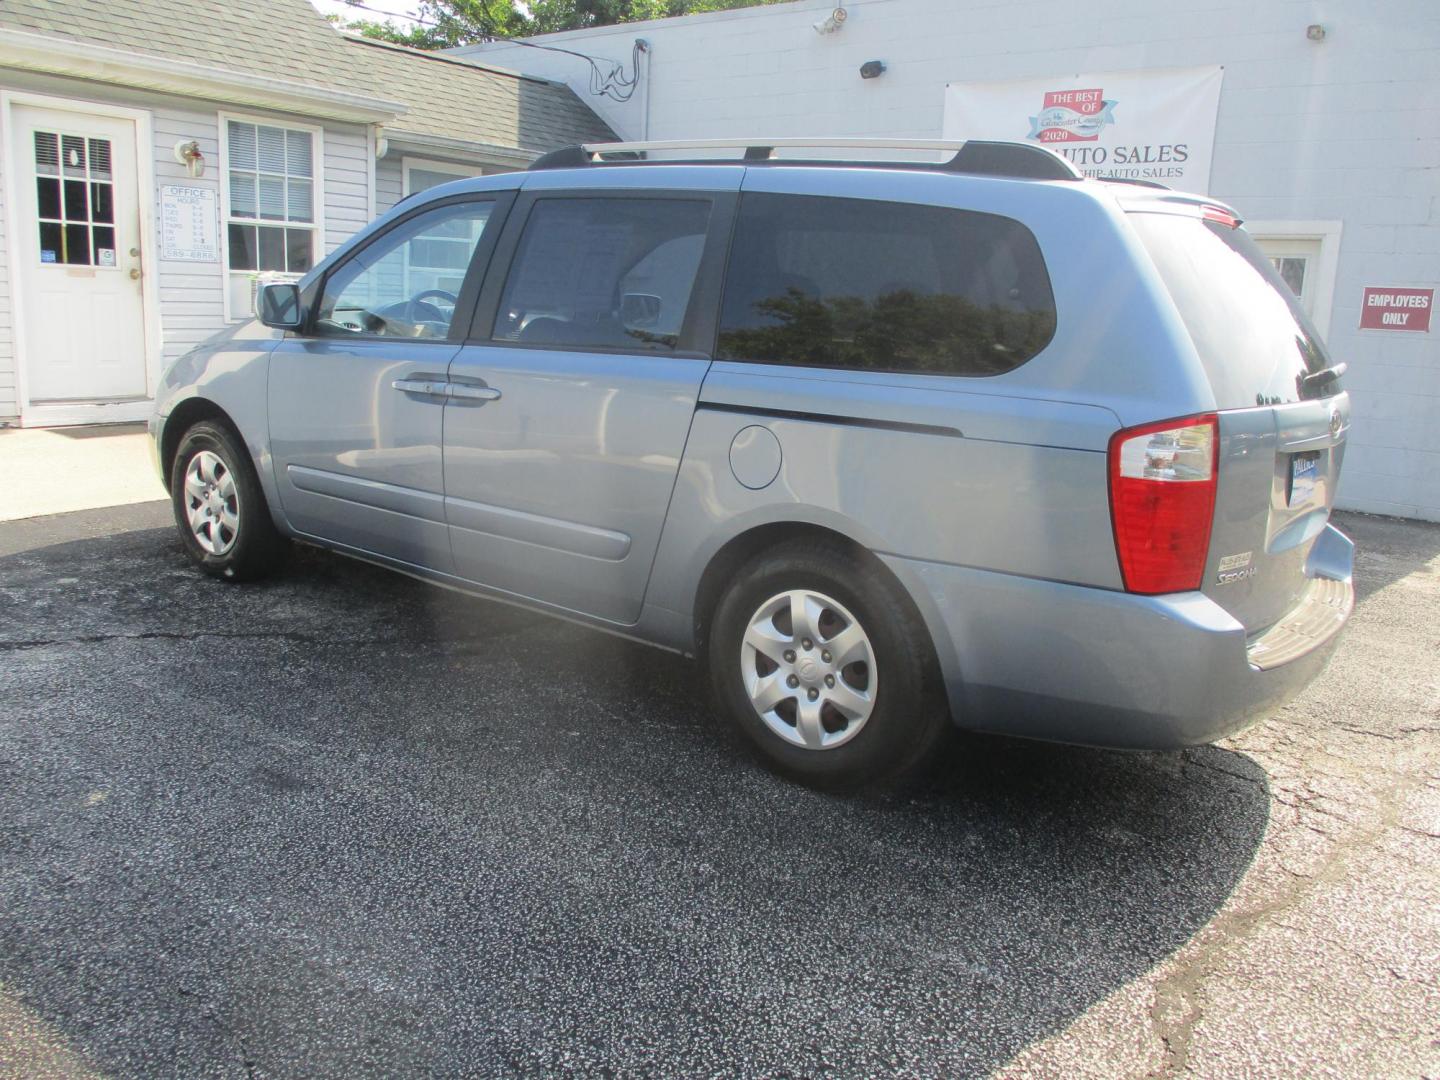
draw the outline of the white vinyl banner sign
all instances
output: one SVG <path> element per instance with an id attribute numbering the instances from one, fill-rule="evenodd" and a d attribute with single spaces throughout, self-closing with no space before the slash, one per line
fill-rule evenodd
<path id="1" fill-rule="evenodd" d="M 1204 193 L 1208 190 L 1214 134 L 1224 68 L 1213 66 L 1198 68 L 1156 69 L 984 83 L 952 83 L 946 85 L 943 130 L 945 139 L 1030 140 L 1062 154 L 1088 176 L 1155 181 L 1176 189 Z"/>

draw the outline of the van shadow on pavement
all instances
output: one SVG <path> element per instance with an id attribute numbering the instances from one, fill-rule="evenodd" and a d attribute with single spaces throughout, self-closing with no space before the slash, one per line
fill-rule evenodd
<path id="1" fill-rule="evenodd" d="M 0 960 L 0 983 L 102 1071 L 119 1075 L 443 1073 L 610 1071 L 669 1074 L 985 1074 L 1170 955 L 1207 923 L 1243 876 L 1267 828 L 1267 776 L 1248 757 L 1213 747 L 1178 755 L 1116 753 L 958 737 L 924 778 L 851 799 L 811 793 L 761 771 L 707 712 L 698 665 L 614 638 L 459 596 L 331 555 L 302 551 L 277 581 L 231 587 L 193 573 L 168 529 L 46 545 L 0 558 Z"/>

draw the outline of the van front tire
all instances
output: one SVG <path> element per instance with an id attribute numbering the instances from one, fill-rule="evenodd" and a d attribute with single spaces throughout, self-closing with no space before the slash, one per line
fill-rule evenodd
<path id="1" fill-rule="evenodd" d="M 255 468 L 241 441 L 226 424 L 205 420 L 190 427 L 181 438 L 171 469 L 170 486 L 174 516 L 187 556 L 206 573 L 230 582 L 255 580 L 273 572 L 283 563 L 289 545 L 273 523 Z"/>
<path id="2" fill-rule="evenodd" d="M 917 765 L 932 751 L 948 726 L 924 625 L 879 564 L 839 543 L 807 541 L 780 544 L 740 569 L 717 605 L 708 633 L 707 656 L 712 686 L 718 705 L 770 768 L 813 787 L 844 790 L 897 777 Z"/>

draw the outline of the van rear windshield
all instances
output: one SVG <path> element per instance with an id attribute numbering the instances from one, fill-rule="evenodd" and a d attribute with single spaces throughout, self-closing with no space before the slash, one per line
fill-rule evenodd
<path id="1" fill-rule="evenodd" d="M 1265 255 L 1242 229 L 1207 220 L 1164 213 L 1131 213 L 1130 218 L 1156 266 L 1195 345 L 1220 409 L 1279 404 L 1334 394 L 1340 390 L 1338 379 L 1307 386 L 1303 377 L 1332 365 L 1327 351 L 1308 315 Z"/>

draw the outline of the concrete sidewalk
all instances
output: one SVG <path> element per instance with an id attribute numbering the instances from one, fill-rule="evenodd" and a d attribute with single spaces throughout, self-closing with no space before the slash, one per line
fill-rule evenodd
<path id="1" fill-rule="evenodd" d="M 44 429 L 0 428 L 0 521 L 166 499 L 166 494 L 150 461 L 144 424 L 128 424 Z"/>

